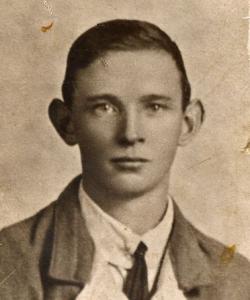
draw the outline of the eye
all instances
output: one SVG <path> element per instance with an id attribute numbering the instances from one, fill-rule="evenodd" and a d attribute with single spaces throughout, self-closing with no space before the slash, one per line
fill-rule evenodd
<path id="1" fill-rule="evenodd" d="M 148 107 L 151 111 L 156 112 L 166 109 L 167 108 L 163 105 L 158 103 L 152 103 L 148 105 Z"/>
<path id="2" fill-rule="evenodd" d="M 117 112 L 117 108 L 113 105 L 109 103 L 99 103 L 95 105 L 94 105 L 93 109 L 95 114 L 99 115 L 112 114 Z"/>

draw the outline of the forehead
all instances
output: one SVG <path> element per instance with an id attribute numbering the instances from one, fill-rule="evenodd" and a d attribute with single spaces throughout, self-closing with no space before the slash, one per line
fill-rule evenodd
<path id="1" fill-rule="evenodd" d="M 77 93 L 83 94 L 100 93 L 111 93 L 125 95 L 138 94 L 138 96 L 141 94 L 167 93 L 171 96 L 182 94 L 181 87 L 181 75 L 172 56 L 163 50 L 138 50 L 136 51 L 110 51 L 101 57 L 97 59 L 90 65 L 87 68 L 78 70 L 75 78 Z"/>

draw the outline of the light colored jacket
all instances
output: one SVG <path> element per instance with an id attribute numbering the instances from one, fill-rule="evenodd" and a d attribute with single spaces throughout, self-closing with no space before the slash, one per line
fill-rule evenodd
<path id="1" fill-rule="evenodd" d="M 89 234 L 82 217 L 78 197 L 79 176 L 69 184 L 57 200 L 34 216 L 28 219 L 6 228 L 0 232 L 0 300 L 43 300 L 74 300 L 79 293 L 90 275 L 93 260 L 94 248 L 93 242 Z M 175 203 L 174 224 L 169 242 L 171 261 L 179 287 L 188 300 L 250 300 L 250 264 L 245 258 L 238 254 L 234 255 L 232 259 L 225 262 L 221 257 L 225 247 L 218 242 L 202 234 L 187 221 Z"/>

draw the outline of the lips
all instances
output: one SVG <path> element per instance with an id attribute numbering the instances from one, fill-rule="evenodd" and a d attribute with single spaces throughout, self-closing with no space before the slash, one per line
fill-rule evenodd
<path id="1" fill-rule="evenodd" d="M 138 157 L 118 157 L 111 159 L 111 161 L 119 170 L 126 171 L 136 171 L 142 168 L 145 164 L 149 162 L 149 160 L 144 158 Z"/>
<path id="2" fill-rule="evenodd" d="M 149 160 L 144 158 L 138 157 L 119 157 L 111 159 L 112 162 L 118 162 L 116 163 L 125 162 L 136 162 L 134 163 L 139 162 L 144 163 L 149 161 Z"/>

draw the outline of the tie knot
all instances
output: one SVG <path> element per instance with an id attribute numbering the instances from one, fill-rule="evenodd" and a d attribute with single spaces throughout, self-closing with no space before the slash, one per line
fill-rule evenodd
<path id="1" fill-rule="evenodd" d="M 138 245 L 136 250 L 134 254 L 136 256 L 144 257 L 145 254 L 148 248 L 147 247 L 143 242 L 140 242 L 139 245 Z"/>

